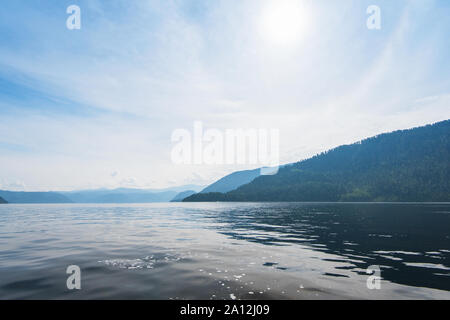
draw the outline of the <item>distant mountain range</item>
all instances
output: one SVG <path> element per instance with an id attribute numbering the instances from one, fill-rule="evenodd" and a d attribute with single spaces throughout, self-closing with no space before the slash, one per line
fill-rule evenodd
<path id="1" fill-rule="evenodd" d="M 87 191 L 67 193 L 62 193 L 76 203 L 143 203 L 166 202 L 170 201 L 177 193 L 176 191 L 155 192 L 145 191 L 115 190 L 95 190 L 91 191 Z"/>
<path id="2" fill-rule="evenodd" d="M 195 185 L 191 185 L 162 189 L 132 189 L 122 188 L 111 190 L 105 189 L 64 192 L 26 192 L 0 191 L 0 202 L 21 203 L 140 203 L 167 202 L 258 201 L 373 201 L 413 201 L 417 202 L 432 201 L 450 201 L 450 119 L 432 125 L 406 130 L 402 130 L 377 136 L 349 145 L 342 146 L 297 163 L 282 166 L 276 175 L 263 176 L 260 169 L 234 172 L 206 187 Z"/>
<path id="3" fill-rule="evenodd" d="M 372 202 L 393 201 L 393 202 L 404 201 L 422 202 L 427 201 L 450 201 L 450 119 L 435 124 L 417 128 L 392 132 L 373 137 L 353 144 L 339 147 L 303 161 L 282 167 L 275 176 L 260 176 L 234 190 L 223 193 L 211 189 L 210 193 L 199 193 L 186 198 L 185 202 L 234 201 L 366 201 Z"/>
<path id="4" fill-rule="evenodd" d="M 213 193 L 217 192 L 221 193 L 225 193 L 236 189 L 243 185 L 248 184 L 256 178 L 260 176 L 260 169 L 254 169 L 256 170 L 239 171 L 228 175 L 205 188 L 201 193 Z"/>
<path id="5" fill-rule="evenodd" d="M 4 191 L 0 190 L 0 196 L 4 199 L 9 203 L 37 204 L 52 203 L 72 203 L 73 201 L 62 194 L 55 192 L 24 192 Z"/>
<path id="6" fill-rule="evenodd" d="M 205 187 L 196 185 L 186 185 L 177 187 L 162 189 L 132 189 L 122 188 L 109 190 L 109 189 L 88 190 L 67 192 L 24 192 L 4 191 L 0 190 L 0 197 L 10 203 L 36 204 L 51 203 L 144 203 L 169 202 L 182 191 L 191 190 L 195 193 L 200 191 Z"/>
<path id="7" fill-rule="evenodd" d="M 0 204 L 2 204 L 9 203 L 1 197 L 0 198 Z"/>
<path id="8" fill-rule="evenodd" d="M 176 195 L 171 201 L 172 202 L 181 202 L 186 198 L 194 194 L 196 194 L 196 192 L 192 190 L 188 190 L 188 191 L 181 192 Z"/>
<path id="9" fill-rule="evenodd" d="M 241 186 L 249 183 L 261 175 L 261 169 L 256 169 L 254 170 L 250 170 L 240 171 L 234 172 L 220 179 L 203 189 L 200 193 L 204 194 L 211 193 L 225 193 L 236 189 Z M 197 192 L 190 190 L 179 193 L 171 202 L 181 202 L 185 199 L 197 193 Z"/>

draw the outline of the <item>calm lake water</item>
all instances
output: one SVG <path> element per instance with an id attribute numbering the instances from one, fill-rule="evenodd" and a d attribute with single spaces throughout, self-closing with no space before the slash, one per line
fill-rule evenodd
<path id="1" fill-rule="evenodd" d="M 0 299 L 331 299 L 335 298 L 390 299 L 450 299 L 450 204 L 359 204 L 214 203 L 208 204 L 90 205 L 0 205 Z M 81 269 L 81 290 L 69 291 L 66 286 L 66 267 L 77 264 Z M 380 265 L 382 279 L 380 290 L 368 290 L 366 268 L 372 265 Z"/>

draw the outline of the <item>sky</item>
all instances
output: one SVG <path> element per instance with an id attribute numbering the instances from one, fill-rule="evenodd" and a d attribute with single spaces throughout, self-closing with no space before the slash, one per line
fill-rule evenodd
<path id="1" fill-rule="evenodd" d="M 160 188 L 188 184 L 206 185 L 236 170 L 258 168 L 255 164 L 214 165 L 174 163 L 171 158 L 173 131 L 179 129 L 193 130 L 194 122 L 200 120 L 204 127 L 222 131 L 241 128 L 279 129 L 280 163 L 292 163 L 343 144 L 348 144 L 385 132 L 425 125 L 450 118 L 450 3 L 446 0 L 342 0 L 109 0 L 54 0 L 40 1 L 16 0 L 3 2 L 0 14 L 0 189 L 34 191 L 128 187 L 139 188 Z M 67 8 L 76 4 L 81 10 L 81 29 L 69 30 L 66 26 Z M 381 29 L 369 29 L 367 8 L 371 5 L 380 7 Z"/>

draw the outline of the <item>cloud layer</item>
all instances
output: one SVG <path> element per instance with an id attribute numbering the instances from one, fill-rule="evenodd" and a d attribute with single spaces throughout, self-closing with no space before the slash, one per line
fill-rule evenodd
<path id="1" fill-rule="evenodd" d="M 279 43 L 266 36 L 263 26 L 266 7 L 277 6 L 278 1 L 265 0 L 167 1 L 99 1 L 95 0 L 34 2 L 18 0 L 3 4 L 0 16 L 0 89 L 0 188 L 34 190 L 65 190 L 81 188 L 128 186 L 155 188 L 187 183 L 208 183 L 234 170 L 251 166 L 178 166 L 171 163 L 171 133 L 178 128 L 192 129 L 194 121 L 201 120 L 207 128 L 280 128 L 281 161 L 285 163 L 301 160 L 323 150 L 387 131 L 411 127 L 450 118 L 450 66 L 449 62 L 450 6 L 446 1 L 377 1 L 382 13 L 382 30 L 376 31 L 366 29 L 366 9 L 372 1 L 300 1 L 303 19 L 301 35 Z M 81 7 L 82 29 L 70 31 L 66 27 L 66 7 L 75 3 Z"/>

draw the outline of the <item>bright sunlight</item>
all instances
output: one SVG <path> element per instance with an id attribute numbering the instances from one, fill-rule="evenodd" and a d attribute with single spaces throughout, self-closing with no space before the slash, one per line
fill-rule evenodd
<path id="1" fill-rule="evenodd" d="M 262 17 L 262 28 L 263 36 L 265 39 L 273 44 L 287 46 L 295 45 L 301 38 L 305 31 L 307 23 L 307 16 L 301 0 L 278 0 L 268 2 L 268 3 L 263 10 Z"/>

